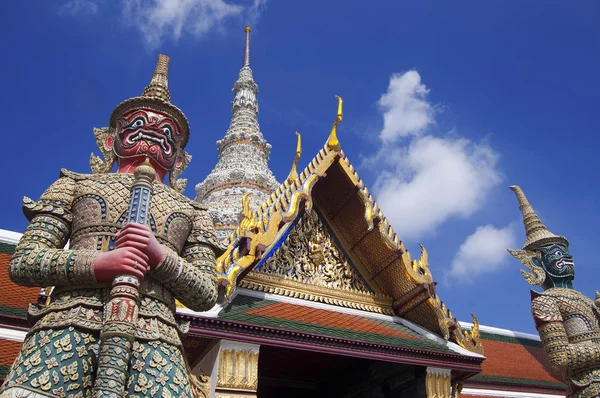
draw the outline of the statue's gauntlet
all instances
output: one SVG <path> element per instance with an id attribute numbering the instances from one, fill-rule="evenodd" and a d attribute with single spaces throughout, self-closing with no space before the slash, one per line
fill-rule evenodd
<path id="1" fill-rule="evenodd" d="M 9 274 L 12 281 L 22 286 L 39 286 L 92 285 L 96 283 L 93 266 L 93 262 L 97 252 L 92 250 L 63 250 L 69 236 L 70 231 L 69 224 L 54 215 L 43 215 L 34 216 L 18 244 L 9 265 Z"/>
<path id="2" fill-rule="evenodd" d="M 211 308 L 217 300 L 217 290 L 214 251 L 208 246 L 200 244 L 184 247 L 181 257 L 170 248 L 165 248 L 165 258 L 149 273 L 155 281 L 159 281 L 173 293 L 177 299 L 187 307 L 195 311 L 203 311 Z"/>

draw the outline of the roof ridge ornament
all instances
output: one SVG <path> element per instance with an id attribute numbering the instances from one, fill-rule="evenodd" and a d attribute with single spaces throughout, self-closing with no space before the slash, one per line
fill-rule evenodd
<path id="1" fill-rule="evenodd" d="M 244 48 L 243 63 L 242 68 L 246 67 L 250 67 L 250 33 L 251 31 L 250 26 L 245 26 L 244 30 L 245 32 L 245 41 Z"/>
<path id="2" fill-rule="evenodd" d="M 301 142 L 301 137 L 300 133 L 296 131 L 297 139 L 297 144 L 295 157 L 292 165 L 291 170 L 286 180 L 288 183 L 292 183 L 294 180 L 298 179 L 299 176 L 297 172 L 297 164 L 300 158 L 302 153 Z"/>
<path id="3" fill-rule="evenodd" d="M 338 108 L 337 115 L 332 128 L 326 146 L 331 150 L 336 151 L 340 151 L 340 144 L 337 138 L 337 127 L 339 123 L 343 120 L 343 111 L 342 107 L 343 101 L 340 96 L 336 95 L 335 97 L 338 101 Z"/>
<path id="4" fill-rule="evenodd" d="M 519 186 L 514 185 L 509 188 L 516 193 L 515 194 L 519 202 L 520 208 L 523 215 L 523 219 L 526 235 L 526 241 L 523 247 L 524 250 L 532 250 L 545 245 L 553 243 L 563 244 L 568 247 L 569 243 L 565 237 L 555 235 L 547 229 L 533 209 L 522 190 Z"/>

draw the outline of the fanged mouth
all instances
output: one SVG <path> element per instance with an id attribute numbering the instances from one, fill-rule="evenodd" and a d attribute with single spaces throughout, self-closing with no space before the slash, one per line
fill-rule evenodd
<path id="1" fill-rule="evenodd" d="M 168 154 L 170 153 L 170 146 L 163 137 L 158 137 L 152 134 L 147 134 L 142 131 L 138 131 L 137 133 L 132 134 L 128 136 L 126 140 L 133 144 L 133 143 L 143 139 L 149 142 L 154 142 L 160 145 L 164 151 Z"/>
<path id="2" fill-rule="evenodd" d="M 574 266 L 574 262 L 575 261 L 566 259 L 562 259 L 556 263 L 557 267 L 560 269 L 561 269 L 567 266 Z"/>

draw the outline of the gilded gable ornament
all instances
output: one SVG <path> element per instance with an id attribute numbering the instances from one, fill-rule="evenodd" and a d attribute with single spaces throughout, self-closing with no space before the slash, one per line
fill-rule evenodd
<path id="1" fill-rule="evenodd" d="M 275 275 L 305 283 L 318 286 L 370 294 L 370 290 L 347 260 L 344 254 L 338 247 L 315 211 L 307 211 L 290 232 L 286 240 L 281 246 L 265 263 L 258 272 Z"/>

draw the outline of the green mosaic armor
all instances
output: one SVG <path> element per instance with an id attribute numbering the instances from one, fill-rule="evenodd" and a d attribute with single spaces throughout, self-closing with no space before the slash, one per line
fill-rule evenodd
<path id="1" fill-rule="evenodd" d="M 129 174 L 79 174 L 63 170 L 60 178 L 35 202 L 24 198 L 24 211 L 30 223 L 17 247 L 10 264 L 10 277 L 16 283 L 27 286 L 54 286 L 47 305 L 42 307 L 30 305 L 29 316 L 35 322 L 0 392 L 0 396 L 39 396 L 90 397 L 97 365 L 99 335 L 103 325 L 103 309 L 109 294 L 110 285 L 96 283 L 93 268 L 95 255 L 112 247 L 114 234 L 127 222 L 128 205 L 133 176 Z M 180 329 L 175 317 L 175 298 L 192 310 L 200 311 L 212 308 L 217 298 L 215 263 L 216 243 L 211 219 L 206 209 L 161 183 L 155 182 L 150 224 L 157 238 L 166 248 L 166 258 L 147 274 L 140 287 L 139 315 L 126 389 L 126 396 L 189 397 L 191 393 L 187 367 L 182 352 Z M 62 249 L 70 241 L 69 250 Z"/>

